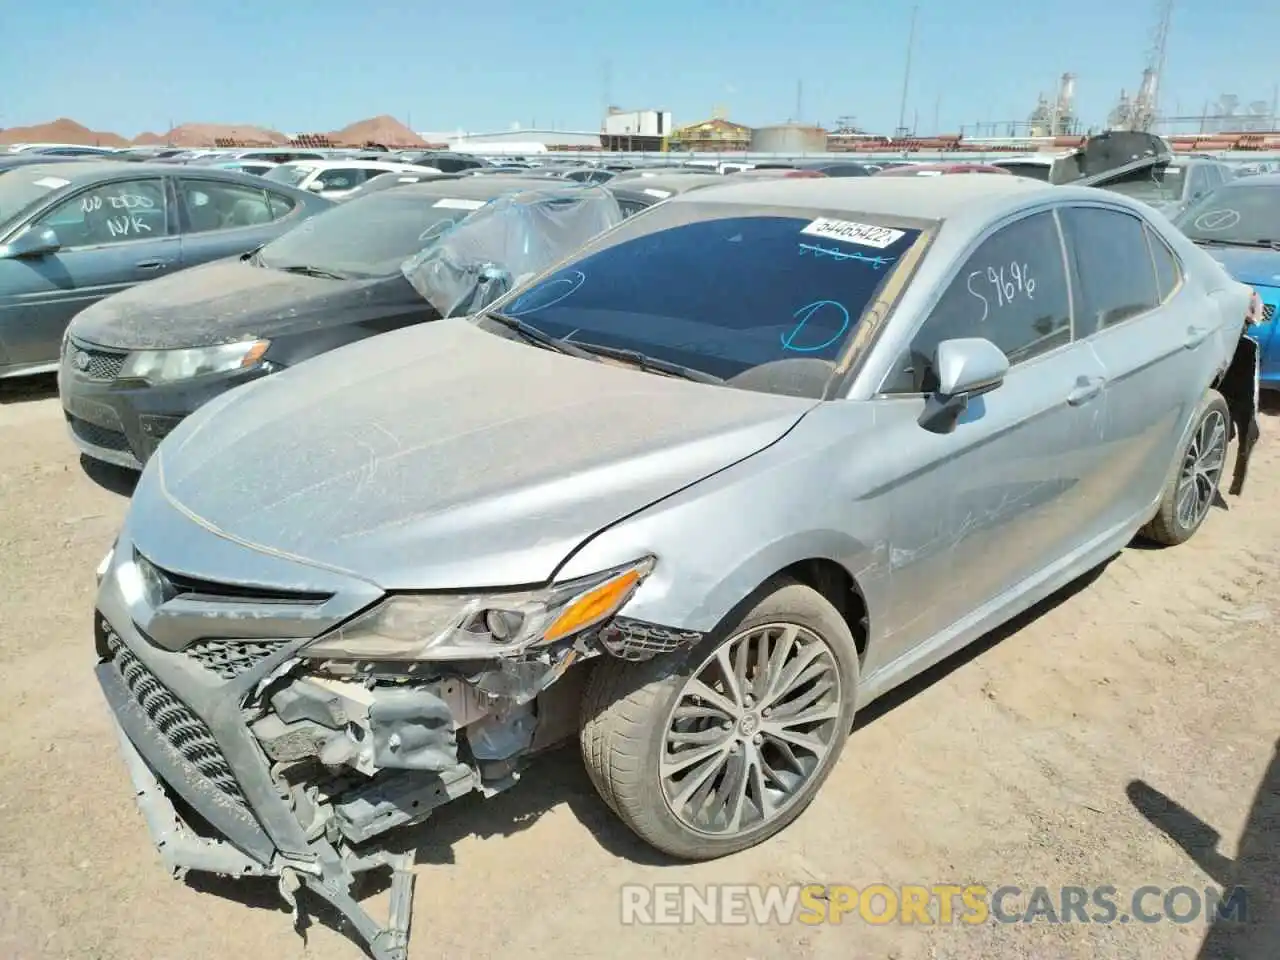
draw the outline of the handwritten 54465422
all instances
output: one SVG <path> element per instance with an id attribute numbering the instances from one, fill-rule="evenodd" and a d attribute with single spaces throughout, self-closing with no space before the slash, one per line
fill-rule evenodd
<path id="1" fill-rule="evenodd" d="M 994 303 L 995 309 L 1001 309 L 1023 298 L 1034 299 L 1036 284 L 1027 264 L 1014 261 L 1007 264 L 972 271 L 967 275 L 967 291 L 982 303 L 983 312 L 978 322 L 982 323 L 987 319 Z"/>

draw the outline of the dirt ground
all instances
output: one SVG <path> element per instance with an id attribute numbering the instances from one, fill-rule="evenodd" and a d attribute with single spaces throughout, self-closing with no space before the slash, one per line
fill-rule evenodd
<path id="1" fill-rule="evenodd" d="M 1191 544 L 1171 550 L 1128 548 L 1101 572 L 867 712 L 823 794 L 795 825 L 767 845 L 721 861 L 696 866 L 667 864 L 633 839 L 595 797 L 573 748 L 557 752 L 528 772 L 523 783 L 492 801 L 458 802 L 416 832 L 420 858 L 411 957 L 690 957 L 936 960 L 1235 957 L 1244 960 L 1280 958 L 1278 922 L 1280 666 L 1276 651 L 1278 601 L 1269 594 L 1280 570 L 1280 418 L 1270 415 L 1245 494 L 1215 512 Z M 0 958 L 94 958 L 98 960 L 192 960 L 249 957 L 355 960 L 358 948 L 323 921 L 312 924 L 303 943 L 270 884 L 170 880 L 161 868 L 133 802 L 94 678 L 90 631 L 94 569 L 110 543 L 127 501 L 87 476 L 65 435 L 50 384 L 0 389 Z M 626 883 L 874 883 L 1113 886 L 1125 894 L 1140 886 L 1246 885 L 1254 917 L 1269 909 L 1269 920 L 1225 951 L 1204 947 L 1205 923 L 903 925 L 622 926 L 619 887 Z"/>

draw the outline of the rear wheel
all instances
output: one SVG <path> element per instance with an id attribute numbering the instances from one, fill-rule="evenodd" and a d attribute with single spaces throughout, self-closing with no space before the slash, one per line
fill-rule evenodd
<path id="1" fill-rule="evenodd" d="M 757 602 L 692 648 L 641 663 L 606 660 L 594 671 L 584 702 L 581 742 L 589 775 L 604 800 L 636 834 L 662 851 L 689 860 L 711 859 L 753 846 L 779 832 L 803 812 L 837 761 L 851 728 L 858 675 L 857 651 L 846 622 L 826 599 L 809 587 L 786 579 L 761 590 Z"/>
<path id="2" fill-rule="evenodd" d="M 1177 468 L 1167 484 L 1156 515 L 1140 532 L 1144 537 L 1160 544 L 1176 545 L 1188 541 L 1200 527 L 1217 497 L 1219 482 L 1225 466 L 1230 429 L 1230 414 L 1225 399 L 1215 390 L 1209 390 L 1201 402 L 1189 437 L 1181 450 Z"/>

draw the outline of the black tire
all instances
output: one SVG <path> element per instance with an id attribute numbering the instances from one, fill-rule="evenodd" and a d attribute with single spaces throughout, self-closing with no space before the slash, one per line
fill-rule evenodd
<path id="1" fill-rule="evenodd" d="M 1140 537 L 1155 543 L 1168 546 L 1180 545 L 1190 539 L 1202 525 L 1210 510 L 1208 505 L 1187 522 L 1186 518 L 1179 516 L 1178 496 L 1189 457 L 1193 457 L 1207 421 L 1216 420 L 1223 428 L 1222 464 L 1213 477 L 1208 501 L 1210 506 L 1217 495 L 1218 486 L 1225 464 L 1227 450 L 1226 446 L 1231 434 L 1231 416 L 1226 401 L 1218 391 L 1211 389 L 1206 392 L 1193 419 L 1193 425 L 1188 437 L 1179 449 L 1178 456 L 1161 498 L 1156 515 L 1140 530 Z"/>
<path id="2" fill-rule="evenodd" d="M 836 764 L 851 730 L 859 675 L 858 653 L 850 629 L 838 611 L 816 590 L 790 579 L 778 579 L 766 584 L 739 605 L 712 633 L 689 649 L 637 663 L 605 657 L 598 661 L 583 698 L 580 743 L 589 778 L 606 804 L 642 839 L 668 855 L 687 860 L 710 860 L 757 845 L 785 828 L 804 811 Z M 721 647 L 754 628 L 775 624 L 796 625 L 827 645 L 839 679 L 838 711 L 827 752 L 773 818 L 733 834 L 717 835 L 693 829 L 674 814 L 663 789 L 659 766 L 666 746 L 668 723 L 686 685 Z"/>

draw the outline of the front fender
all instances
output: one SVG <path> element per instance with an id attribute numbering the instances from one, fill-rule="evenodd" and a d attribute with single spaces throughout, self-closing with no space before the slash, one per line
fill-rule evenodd
<path id="1" fill-rule="evenodd" d="M 787 439 L 600 532 L 580 548 L 557 574 L 557 579 L 568 579 L 627 563 L 647 554 L 657 557 L 655 569 L 624 609 L 626 616 L 678 629 L 704 632 L 714 628 L 732 608 L 769 577 L 801 560 L 824 559 L 836 562 L 853 577 L 864 599 L 873 633 L 888 581 L 887 540 L 878 530 L 858 531 L 866 540 L 849 535 L 841 511 L 853 508 L 820 480 L 837 474 L 804 464 Z"/>

